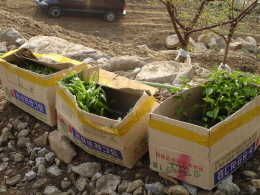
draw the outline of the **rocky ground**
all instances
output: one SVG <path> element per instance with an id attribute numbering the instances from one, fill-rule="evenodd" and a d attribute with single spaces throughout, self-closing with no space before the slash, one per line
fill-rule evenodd
<path id="1" fill-rule="evenodd" d="M 45 134 L 55 132 L 57 127 L 51 127 L 47 125 L 13 105 L 4 101 L 3 90 L 0 90 L 0 102 L 6 104 L 4 110 L 0 110 L 0 118 L 1 140 L 5 140 L 0 143 L 0 194 L 62 194 L 92 194 L 96 193 L 103 194 L 124 194 L 163 194 L 171 187 L 172 194 L 221 194 L 225 195 L 238 194 L 260 194 L 259 186 L 260 168 L 260 152 L 258 148 L 249 160 L 233 173 L 233 182 L 228 182 L 223 186 L 219 186 L 210 191 L 206 191 L 193 187 L 184 187 L 183 182 L 170 178 L 166 179 L 149 168 L 149 153 L 142 157 L 131 170 L 88 154 L 75 145 L 76 156 L 70 164 L 60 161 L 54 153 Z M 153 51 L 166 50 L 165 38 L 173 33 L 169 19 L 161 6 L 154 8 L 148 6 L 146 1 L 129 1 L 127 7 L 127 15 L 114 23 L 105 23 L 100 16 L 77 16 L 66 15 L 62 18 L 54 19 L 48 17 L 37 9 L 34 0 L 0 0 L 0 15 L 1 21 L 0 26 L 2 30 L 12 27 L 16 29 L 27 39 L 38 35 L 55 36 L 65 39 L 71 42 L 83 45 L 105 53 L 110 57 L 124 55 L 137 55 L 143 57 L 151 57 L 157 60 L 173 60 L 176 56 L 170 56 L 163 52 L 158 54 Z M 259 61 L 248 54 L 232 52 L 227 62 L 233 70 L 240 70 L 243 65 L 254 69 L 255 74 L 259 74 Z M 210 70 L 221 62 L 223 56 L 221 52 L 213 51 L 207 51 L 203 53 L 191 52 L 192 62 L 198 63 L 203 67 Z M 248 32 L 240 32 L 235 36 L 253 36 L 260 44 L 260 37 L 257 30 L 252 29 Z M 147 45 L 151 50 L 144 51 L 136 46 Z M 86 176 L 82 173 L 87 169 L 91 170 Z M 256 23 L 255 29 L 259 28 Z"/>

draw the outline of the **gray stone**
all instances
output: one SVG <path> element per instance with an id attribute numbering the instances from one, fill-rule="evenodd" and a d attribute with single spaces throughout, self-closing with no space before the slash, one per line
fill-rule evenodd
<path id="1" fill-rule="evenodd" d="M 83 177 L 93 177 L 97 172 L 101 170 L 101 166 L 100 163 L 94 162 L 89 162 L 81 164 L 80 164 L 76 166 L 74 166 L 72 167 L 72 171 L 78 174 Z"/>
<path id="2" fill-rule="evenodd" d="M 47 155 L 48 151 L 46 148 L 42 148 L 42 149 L 38 151 L 38 156 L 40 157 L 44 157 L 46 153 Z"/>
<path id="3" fill-rule="evenodd" d="M 52 152 L 47 152 L 49 153 L 45 154 L 45 159 L 49 162 L 51 162 L 55 160 L 55 154 Z"/>
<path id="4" fill-rule="evenodd" d="M 0 53 L 7 53 L 7 44 L 4 40 L 4 42 L 0 42 Z"/>
<path id="5" fill-rule="evenodd" d="M 6 180 L 6 185 L 8 185 L 12 186 L 16 184 L 21 181 L 22 178 L 20 174 L 18 174 Z"/>
<path id="6" fill-rule="evenodd" d="M 47 175 L 51 177 L 58 177 L 62 175 L 63 174 L 62 170 L 60 170 L 58 166 L 54 165 L 52 166 L 47 168 Z"/>
<path id="7" fill-rule="evenodd" d="M 43 165 L 39 165 L 38 167 L 37 176 L 40 177 L 46 177 L 47 171 L 46 167 Z"/>
<path id="8" fill-rule="evenodd" d="M 173 82 L 172 81 L 172 85 L 181 84 L 181 85 L 184 84 L 181 78 L 192 80 L 195 75 L 195 68 L 192 66 L 188 66 L 188 67 L 181 69 L 177 74 Z"/>
<path id="9" fill-rule="evenodd" d="M 211 37 L 209 40 L 209 43 L 208 44 L 210 49 L 213 50 L 219 50 L 216 39 L 215 37 Z"/>
<path id="10" fill-rule="evenodd" d="M 164 84 L 165 83 L 172 83 L 175 79 L 178 73 L 187 71 L 187 69 L 191 69 L 193 67 L 192 66 L 187 64 L 175 62 L 176 61 L 159 61 L 155 62 L 145 65 L 139 73 L 137 74 L 136 79 L 137 80 L 151 82 L 160 83 Z"/>
<path id="11" fill-rule="evenodd" d="M 15 42 L 15 43 L 19 45 L 19 46 L 25 43 L 25 40 L 21 38 L 17 38 Z"/>
<path id="12" fill-rule="evenodd" d="M 258 174 L 257 174 L 252 171 L 243 171 L 242 173 L 243 177 L 250 179 L 257 179 L 258 178 Z"/>
<path id="13" fill-rule="evenodd" d="M 164 193 L 164 185 L 158 182 L 150 184 L 145 184 L 145 189 L 148 191 L 152 191 L 150 192 L 154 195 L 163 195 Z"/>
<path id="14" fill-rule="evenodd" d="M 177 34 L 169 36 L 166 38 L 166 44 L 168 49 L 174 49 L 180 46 L 180 44 Z"/>
<path id="15" fill-rule="evenodd" d="M 72 188 L 72 182 L 66 178 L 64 178 L 61 182 L 61 188 L 64 190 L 68 190 L 71 186 Z"/>
<path id="16" fill-rule="evenodd" d="M 96 60 L 100 58 L 100 57 L 104 57 L 105 55 L 91 48 L 86 47 L 82 45 L 72 43 L 61 38 L 54 36 L 37 36 L 30 38 L 26 43 L 21 46 L 29 49 L 34 53 L 55 54 L 61 55 L 73 59 L 80 61 L 84 60 L 88 57 L 90 57 Z M 46 58 L 40 58 L 38 59 L 46 61 Z"/>
<path id="17" fill-rule="evenodd" d="M 20 162 L 24 160 L 24 155 L 19 153 L 16 153 L 14 156 L 14 162 Z"/>
<path id="18" fill-rule="evenodd" d="M 24 129 L 20 131 L 17 136 L 17 139 L 20 139 L 21 137 L 25 137 L 30 133 L 29 129 Z"/>
<path id="19" fill-rule="evenodd" d="M 118 57 L 114 57 L 109 60 L 106 66 L 102 66 L 102 69 L 104 69 L 108 71 L 114 72 L 115 71 L 124 71 L 133 70 L 137 68 L 140 68 L 149 63 L 151 63 L 151 59 L 149 58 L 144 58 L 136 56 L 122 56 Z"/>
<path id="20" fill-rule="evenodd" d="M 8 166 L 8 162 L 4 162 L 0 164 L 0 173 L 4 171 Z"/>
<path id="21" fill-rule="evenodd" d="M 73 157 L 76 156 L 76 152 L 74 147 L 71 145 L 71 141 L 63 135 L 62 134 L 62 133 L 57 130 L 56 130 L 52 132 L 51 132 L 48 137 L 50 145 L 50 146 L 52 150 L 58 158 L 68 164 L 71 163 Z"/>
<path id="22" fill-rule="evenodd" d="M 76 181 L 76 186 L 77 190 L 81 192 L 85 190 L 86 184 L 88 179 L 84 177 L 80 176 Z"/>
<path id="23" fill-rule="evenodd" d="M 40 165 L 46 166 L 46 162 L 44 157 L 38 157 L 35 159 L 36 165 L 34 166 L 38 167 Z"/>
<path id="24" fill-rule="evenodd" d="M 20 131 L 24 129 L 28 126 L 29 123 L 27 122 L 22 122 L 18 123 L 17 129 L 19 130 L 17 131 Z"/>
<path id="25" fill-rule="evenodd" d="M 89 64 L 96 64 L 96 61 L 92 58 L 89 57 L 85 59 L 84 58 L 83 62 Z"/>
<path id="26" fill-rule="evenodd" d="M 18 140 L 17 145 L 18 148 L 26 147 L 26 144 L 29 143 L 30 143 L 30 138 L 22 137 Z"/>
<path id="27" fill-rule="evenodd" d="M 44 195 L 52 195 L 57 194 L 62 192 L 55 186 L 46 186 L 46 187 L 43 192 Z"/>
<path id="28" fill-rule="evenodd" d="M 193 46 L 195 51 L 202 51 L 207 50 L 207 48 L 205 44 L 203 43 L 196 43 L 191 37 L 190 40 L 190 44 Z"/>
<path id="29" fill-rule="evenodd" d="M 48 178 L 42 178 L 40 179 L 39 179 L 35 182 L 34 183 L 32 187 L 35 188 L 40 188 L 46 186 L 46 185 L 48 182 Z"/>
<path id="30" fill-rule="evenodd" d="M 38 147 L 40 147 L 45 148 L 47 145 L 48 141 L 48 137 L 49 133 L 47 132 L 46 131 L 43 135 L 34 140 L 34 144 Z"/>
<path id="31" fill-rule="evenodd" d="M 126 190 L 126 192 L 129 192 L 130 193 L 136 190 L 137 188 L 142 187 L 144 186 L 144 182 L 140 179 L 133 181 L 128 187 Z"/>
<path id="32" fill-rule="evenodd" d="M 102 177 L 97 180 L 96 184 L 96 188 L 97 194 L 108 194 L 112 191 L 115 191 L 120 183 L 121 181 L 121 177 L 116 175 L 110 174 L 106 174 L 108 175 L 103 175 Z"/>
<path id="33" fill-rule="evenodd" d="M 234 51 L 235 51 L 242 48 L 242 43 L 238 42 L 232 42 L 234 43 L 230 43 L 229 48 Z"/>
<path id="34" fill-rule="evenodd" d="M 256 189 L 260 189 L 260 179 L 252 179 L 251 182 Z"/>
<path id="35" fill-rule="evenodd" d="M 202 34 L 200 35 L 199 35 L 198 39 L 198 43 L 203 43 L 207 49 L 208 46 L 209 38 L 209 36 L 208 35 Z"/>
<path id="36" fill-rule="evenodd" d="M 218 37 L 216 40 L 216 42 L 218 46 L 219 49 L 225 49 L 226 47 L 226 42 L 223 37 Z"/>
<path id="37" fill-rule="evenodd" d="M 13 151 L 16 151 L 15 140 L 10 140 L 7 145 L 8 148 Z"/>
<path id="38" fill-rule="evenodd" d="M 185 182 L 183 182 L 183 185 L 187 188 L 191 195 L 197 195 L 198 193 L 198 187 L 197 187 Z"/>
<path id="39" fill-rule="evenodd" d="M 0 42 L 6 41 L 9 45 L 13 45 L 15 44 L 17 39 L 19 38 L 24 39 L 20 33 L 16 30 L 13 28 L 8 28 L 8 29 L 1 33 L 0 36 Z"/>
<path id="40" fill-rule="evenodd" d="M 34 171 L 29 171 L 31 172 L 27 172 L 25 175 L 25 177 L 28 179 L 26 180 L 30 180 L 29 181 L 34 179 L 38 176 L 37 175 Z"/>
<path id="41" fill-rule="evenodd" d="M 250 185 L 246 185 L 243 189 L 247 194 L 251 195 L 255 194 L 256 190 L 257 191 L 255 187 Z"/>
<path id="42" fill-rule="evenodd" d="M 17 118 L 18 119 L 16 119 L 11 122 L 12 124 L 12 128 L 16 131 L 18 131 L 18 124 L 22 122 L 21 120 Z"/>
<path id="43" fill-rule="evenodd" d="M 187 188 L 182 185 L 177 185 L 169 187 L 169 188 L 167 192 L 168 195 L 188 195 L 190 194 Z"/>
<path id="44" fill-rule="evenodd" d="M 134 191 L 133 194 L 134 195 L 143 195 L 143 191 L 142 187 L 140 187 Z"/>
<path id="45" fill-rule="evenodd" d="M 232 181 L 233 178 L 231 174 L 228 178 L 224 179 L 221 183 L 217 185 L 217 189 L 221 190 L 223 192 L 227 195 L 235 195 L 239 193 L 240 191 L 239 187 L 235 184 Z"/>
<path id="46" fill-rule="evenodd" d="M 9 141 L 9 136 L 11 132 L 9 128 L 5 127 L 2 131 L 0 138 L 0 146 L 7 146 L 7 145 Z"/>
<path id="47" fill-rule="evenodd" d="M 131 181 L 124 179 L 123 179 L 119 185 L 118 188 L 118 193 L 121 194 L 126 191 L 126 190 L 131 182 Z"/>
<path id="48" fill-rule="evenodd" d="M 102 174 L 98 172 L 96 173 L 95 174 L 92 178 L 91 181 L 95 181 L 99 179 L 101 176 L 102 178 Z"/>

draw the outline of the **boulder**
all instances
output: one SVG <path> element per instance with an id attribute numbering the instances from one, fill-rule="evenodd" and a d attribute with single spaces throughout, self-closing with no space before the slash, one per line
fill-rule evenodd
<path id="1" fill-rule="evenodd" d="M 168 36 L 166 39 L 166 44 L 168 49 L 172 49 L 176 48 L 180 46 L 180 43 L 177 35 L 176 34 L 174 35 Z"/>
<path id="2" fill-rule="evenodd" d="M 69 162 L 70 164 L 74 156 L 76 156 L 76 152 L 74 146 L 71 145 L 71 141 L 63 135 L 62 134 L 62 133 L 57 130 L 53 131 L 54 132 L 49 133 L 48 139 L 52 150 L 58 158 L 68 164 Z"/>
<path id="3" fill-rule="evenodd" d="M 0 34 L 0 43 L 3 42 L 7 42 L 7 45 L 15 45 L 17 44 L 16 42 L 18 38 L 19 40 L 19 38 L 25 41 L 26 41 L 23 37 L 18 31 L 13 28 L 8 28 L 8 29 L 1 33 Z"/>
<path id="4" fill-rule="evenodd" d="M 178 74 L 182 72 L 185 72 L 192 68 L 192 66 L 188 64 L 175 62 L 176 61 L 156 61 L 158 62 L 153 62 L 148 64 L 143 67 L 141 71 L 137 74 L 136 79 L 137 80 L 152 82 L 159 83 L 173 83 L 173 82 Z"/>
<path id="5" fill-rule="evenodd" d="M 151 59 L 149 58 L 144 58 L 137 56 L 122 56 L 118 57 L 114 57 L 109 60 L 106 66 L 102 66 L 102 69 L 104 69 L 108 71 L 114 72 L 115 71 L 120 71 L 133 70 L 137 68 L 140 68 L 149 63 L 151 63 Z"/>
<path id="6" fill-rule="evenodd" d="M 65 40 L 64 39 L 52 36 L 35 36 L 37 37 L 33 37 L 27 42 L 20 47 L 22 47 L 30 49 L 33 53 L 46 54 L 53 54 L 65 56 L 75 60 L 82 61 L 87 58 L 89 57 L 94 59 L 95 60 L 105 56 L 105 55 L 91 48 L 86 47 L 82 45 L 72 43 Z"/>

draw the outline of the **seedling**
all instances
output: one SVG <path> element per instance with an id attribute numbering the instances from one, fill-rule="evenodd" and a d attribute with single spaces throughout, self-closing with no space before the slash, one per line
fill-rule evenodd
<path id="1" fill-rule="evenodd" d="M 231 115 L 240 109 L 246 104 L 252 100 L 260 94 L 259 83 L 260 85 L 260 77 L 252 74 L 234 71 L 228 74 L 223 71 L 218 71 L 216 67 L 213 72 L 208 75 L 209 82 L 200 85 L 204 87 L 203 92 L 204 97 L 203 99 L 203 103 L 199 105 L 198 104 L 194 105 L 193 109 L 201 107 L 203 111 L 202 116 L 200 121 L 196 121 L 189 117 L 184 106 L 180 106 L 179 111 L 178 109 L 177 114 L 181 114 L 185 117 L 185 121 L 199 125 L 204 127 L 209 128 L 224 120 Z M 184 100 L 181 94 L 173 97 L 177 99 Z"/>
<path id="2" fill-rule="evenodd" d="M 58 82 L 61 86 L 65 87 L 71 94 L 75 95 L 78 107 L 83 110 L 87 112 L 106 117 L 118 120 L 122 120 L 125 115 L 127 115 L 127 113 L 123 116 L 122 117 L 122 113 L 118 113 L 112 109 L 111 109 L 110 105 L 112 102 L 107 100 L 106 94 L 101 85 L 97 84 L 96 82 L 98 74 L 97 72 L 92 73 L 88 82 L 85 82 L 81 74 L 79 73 L 75 73 L 75 72 L 71 70 L 69 75 L 68 76 L 64 76 L 62 80 Z"/>

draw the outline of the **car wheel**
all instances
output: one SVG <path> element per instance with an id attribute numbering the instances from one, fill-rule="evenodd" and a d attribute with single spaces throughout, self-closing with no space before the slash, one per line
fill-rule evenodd
<path id="1" fill-rule="evenodd" d="M 104 16 L 105 21 L 110 22 L 111 22 L 115 21 L 116 17 L 116 13 L 113 11 L 107 11 Z"/>
<path id="2" fill-rule="evenodd" d="M 49 9 L 49 13 L 50 17 L 57 18 L 61 17 L 62 15 L 62 9 L 61 8 L 57 6 L 54 6 Z"/>

